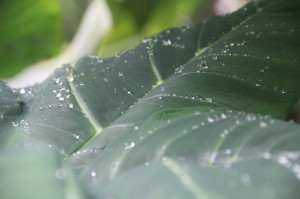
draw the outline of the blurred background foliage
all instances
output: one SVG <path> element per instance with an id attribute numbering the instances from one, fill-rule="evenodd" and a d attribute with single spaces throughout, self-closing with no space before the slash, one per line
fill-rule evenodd
<path id="1" fill-rule="evenodd" d="M 49 58 L 62 52 L 64 48 L 72 39 L 78 27 L 86 9 L 92 0 L 0 0 L 0 78 L 5 78 L 13 76 L 27 67 L 35 63 Z M 140 42 L 143 37 L 151 35 L 171 26 L 185 25 L 190 23 L 199 21 L 205 16 L 212 14 L 211 9 L 214 1 L 206 0 L 106 0 L 113 19 L 113 23 L 110 29 L 105 36 L 98 41 L 96 50 L 95 48 L 93 53 L 103 56 L 111 56 L 121 49 L 127 49 Z"/>
<path id="2" fill-rule="evenodd" d="M 210 11 L 214 1 L 202 0 L 158 0 L 108 0 L 107 2 L 111 11 L 113 19 L 113 26 L 106 36 L 100 44 L 97 53 L 103 57 L 110 56 L 122 48 L 126 49 L 131 46 L 140 42 L 142 38 L 149 36 L 169 27 L 176 26 L 185 25 L 200 21 L 205 16 L 212 14 Z"/>
<path id="3" fill-rule="evenodd" d="M 62 33 L 61 8 L 56 0 L 45 0 L 41 1 L 33 0 L 23 0 L 19 1 L 15 0 L 0 0 L 0 73 L 1 77 L 8 77 L 14 75 L 27 66 L 42 59 L 48 58 L 55 55 L 59 52 L 64 39 Z"/>

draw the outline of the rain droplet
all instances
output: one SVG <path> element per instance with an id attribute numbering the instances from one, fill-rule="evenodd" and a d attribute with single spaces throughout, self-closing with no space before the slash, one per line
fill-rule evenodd
<path id="1" fill-rule="evenodd" d="M 225 154 L 230 155 L 231 154 L 231 150 L 230 149 L 226 149 L 225 152 Z"/>
<path id="2" fill-rule="evenodd" d="M 134 147 L 135 147 L 135 143 L 134 142 L 130 142 L 130 143 L 125 142 L 124 145 L 124 149 L 130 149 Z"/>
<path id="3" fill-rule="evenodd" d="M 278 162 L 283 165 L 287 167 L 290 167 L 291 165 L 291 163 L 287 157 L 283 155 L 282 155 L 278 157 Z"/>
<path id="4" fill-rule="evenodd" d="M 172 45 L 172 43 L 169 39 L 167 40 L 162 40 L 162 42 L 164 46 L 168 46 Z"/>
<path id="5" fill-rule="evenodd" d="M 209 118 L 208 116 L 207 121 L 210 123 L 214 122 L 214 119 L 210 117 Z"/>
<path id="6" fill-rule="evenodd" d="M 216 55 L 213 55 L 212 58 L 213 60 L 217 60 L 218 59 Z"/>
<path id="7" fill-rule="evenodd" d="M 91 174 L 92 177 L 96 177 L 97 173 L 94 171 L 92 171 Z"/>
<path id="8" fill-rule="evenodd" d="M 18 123 L 16 122 L 12 122 L 12 126 L 15 127 L 19 126 L 18 125 Z"/>
<path id="9" fill-rule="evenodd" d="M 202 69 L 208 69 L 207 62 L 205 61 L 201 61 L 200 64 L 197 65 Z"/>
<path id="10" fill-rule="evenodd" d="M 23 88 L 21 89 L 20 90 L 20 94 L 25 94 L 26 92 L 27 91 Z"/>
<path id="11" fill-rule="evenodd" d="M 67 174 L 68 173 L 64 170 L 66 169 L 60 168 L 56 170 L 55 173 L 56 178 L 59 178 L 57 179 L 62 180 L 66 178 Z"/>
<path id="12" fill-rule="evenodd" d="M 247 173 L 243 173 L 245 174 L 242 174 L 241 178 L 244 183 L 245 181 L 245 183 L 250 181 L 250 175 Z"/>
<path id="13" fill-rule="evenodd" d="M 71 103 L 67 105 L 69 106 L 68 107 L 71 109 L 75 106 Z"/>
<path id="14" fill-rule="evenodd" d="M 259 124 L 261 128 L 263 128 L 267 127 L 267 123 L 265 122 L 260 122 L 260 124 Z"/>
<path id="15" fill-rule="evenodd" d="M 118 75 L 120 77 L 124 77 L 124 76 L 123 72 L 119 72 Z"/>
<path id="16" fill-rule="evenodd" d="M 263 158 L 266 159 L 270 159 L 271 155 L 269 152 L 266 152 L 262 154 Z"/>
<path id="17" fill-rule="evenodd" d="M 77 140 L 79 140 L 80 136 L 77 134 L 73 134 L 74 138 Z"/>
<path id="18" fill-rule="evenodd" d="M 68 78 L 69 82 L 73 82 L 74 80 L 74 79 L 73 75 L 72 75 L 68 76 Z"/>

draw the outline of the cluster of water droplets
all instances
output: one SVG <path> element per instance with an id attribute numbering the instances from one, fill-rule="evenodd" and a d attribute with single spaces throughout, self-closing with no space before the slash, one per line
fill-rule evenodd
<path id="1" fill-rule="evenodd" d="M 293 152 L 288 152 L 280 154 L 277 158 L 277 162 L 285 167 L 290 169 L 290 170 L 294 172 L 295 176 L 300 180 L 300 161 L 299 153 Z"/>

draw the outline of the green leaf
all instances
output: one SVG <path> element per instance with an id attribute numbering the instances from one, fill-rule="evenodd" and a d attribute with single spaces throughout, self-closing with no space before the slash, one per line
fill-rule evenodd
<path id="1" fill-rule="evenodd" d="M 255 2 L 230 15 L 213 17 L 197 25 L 170 29 L 146 39 L 137 47 L 107 59 L 91 56 L 83 58 L 58 70 L 42 84 L 18 90 L 11 90 L 2 83 L 0 97 L 1 101 L 0 112 L 4 114 L 1 120 L 0 147 L 2 151 L 16 149 L 29 150 L 28 156 L 33 155 L 42 148 L 50 146 L 61 153 L 78 179 L 83 190 L 92 198 L 242 198 L 297 198 L 299 194 L 300 173 L 299 150 L 300 129 L 299 125 L 283 121 L 300 96 L 299 39 L 299 1 L 272 0 Z M 52 160 L 46 153 L 45 157 L 38 157 L 36 161 Z M 6 181 L 6 177 L 1 179 L 1 186 Z"/>

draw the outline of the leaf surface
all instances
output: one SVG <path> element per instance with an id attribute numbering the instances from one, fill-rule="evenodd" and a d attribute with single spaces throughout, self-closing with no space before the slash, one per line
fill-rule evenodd
<path id="1" fill-rule="evenodd" d="M 95 56 L 88 56 L 58 70 L 42 84 L 18 90 L 11 90 L 2 83 L 0 112 L 3 116 L 1 123 L 1 148 L 9 150 L 13 148 L 32 150 L 39 150 L 41 146 L 54 148 L 65 157 L 79 180 L 85 192 L 89 193 L 91 198 L 143 198 L 147 190 L 147 198 L 254 198 L 297 198 L 299 183 L 299 149 L 300 129 L 298 125 L 283 121 L 300 96 L 299 39 L 299 1 L 274 0 L 254 2 L 230 15 L 213 17 L 197 25 L 170 29 L 146 39 L 137 47 L 105 60 Z M 7 117 L 12 111 L 14 116 Z M 290 186 L 282 188 L 286 183 Z"/>

